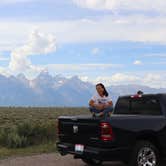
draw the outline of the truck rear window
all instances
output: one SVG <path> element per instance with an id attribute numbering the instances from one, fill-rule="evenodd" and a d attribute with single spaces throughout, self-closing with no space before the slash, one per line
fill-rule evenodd
<path id="1" fill-rule="evenodd" d="M 161 111 L 160 104 L 158 100 L 159 99 L 146 97 L 142 97 L 140 98 L 122 98 L 118 100 L 117 105 L 114 112 L 116 114 L 133 114 L 150 115 L 161 115 Z"/>

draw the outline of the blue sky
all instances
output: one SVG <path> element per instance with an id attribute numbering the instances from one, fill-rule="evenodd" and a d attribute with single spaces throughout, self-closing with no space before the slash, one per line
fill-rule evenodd
<path id="1" fill-rule="evenodd" d="M 59 74 L 69 77 L 77 75 L 84 81 L 89 81 L 93 83 L 102 82 L 107 85 L 128 84 L 140 84 L 158 88 L 162 87 L 166 87 L 166 26 L 166 10 L 165 12 L 166 3 L 162 0 L 157 0 L 153 3 L 149 0 L 137 0 L 133 2 L 133 0 L 68 0 L 15 0 L 0 1 L 0 73 L 6 75 L 16 75 L 23 72 L 29 79 L 33 79 L 37 75 L 43 70 L 48 70 L 50 74 L 54 75 Z"/>

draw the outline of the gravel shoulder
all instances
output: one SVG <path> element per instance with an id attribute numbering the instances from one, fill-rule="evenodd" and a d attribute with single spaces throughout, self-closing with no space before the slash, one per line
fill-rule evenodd
<path id="1" fill-rule="evenodd" d="M 62 166 L 66 166 L 70 165 L 77 166 L 86 166 L 86 164 L 81 161 L 83 160 L 77 159 L 72 159 L 74 158 L 70 155 L 62 156 L 60 154 L 56 153 L 52 153 L 50 154 L 45 154 L 29 156 L 21 157 L 13 157 L 6 159 L 0 160 L 0 166 L 56 166 L 54 165 Z M 122 164 L 109 162 L 110 163 L 105 163 L 104 166 L 123 166 Z"/>
<path id="2" fill-rule="evenodd" d="M 86 164 L 79 159 L 73 159 L 73 156 L 70 155 L 62 156 L 60 154 L 56 153 L 51 153 L 49 154 L 45 154 L 29 156 L 21 157 L 13 157 L 1 160 L 0 161 L 0 166 L 56 166 L 54 165 L 61 166 L 71 166 L 69 165 L 76 166 L 86 166 Z M 104 162 L 103 166 L 125 166 L 122 163 L 118 162 Z M 166 162 L 165 162 L 160 166 L 165 166 L 166 164 Z"/>

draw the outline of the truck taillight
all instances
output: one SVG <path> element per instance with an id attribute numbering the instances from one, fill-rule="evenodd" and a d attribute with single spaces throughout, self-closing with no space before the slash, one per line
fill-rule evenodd
<path id="1" fill-rule="evenodd" d="M 101 140 L 105 141 L 109 141 L 113 140 L 113 133 L 112 128 L 110 124 L 106 122 L 102 122 L 101 124 L 100 122 L 101 134 Z"/>

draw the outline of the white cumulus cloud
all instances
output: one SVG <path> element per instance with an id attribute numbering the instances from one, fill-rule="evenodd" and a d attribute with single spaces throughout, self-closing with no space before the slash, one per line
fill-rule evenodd
<path id="1" fill-rule="evenodd" d="M 98 55 L 100 51 L 100 49 L 98 48 L 93 48 L 92 51 L 93 56 L 94 55 Z"/>
<path id="2" fill-rule="evenodd" d="M 111 82 L 116 83 L 121 82 L 125 83 L 126 82 L 134 83 L 138 81 L 139 81 L 139 77 L 137 76 L 126 74 L 121 73 L 117 73 L 111 76 Z"/>
<path id="3" fill-rule="evenodd" d="M 99 70 L 104 71 L 114 68 L 116 69 L 123 68 L 123 65 L 121 64 L 51 64 L 44 66 L 46 67 L 51 71 L 56 71 L 61 73 L 65 72 L 64 73 L 68 71 L 79 72 L 84 72 L 95 71 Z"/>
<path id="4" fill-rule="evenodd" d="M 164 12 L 165 14 L 166 2 L 166 1 L 162 0 L 156 0 L 152 2 L 151 0 L 73 0 L 73 4 L 74 3 L 78 6 L 83 8 L 87 8 L 95 10 L 104 10 L 119 11 L 123 10 L 128 11 L 135 11 L 133 10 L 142 11 L 149 11 Z"/>
<path id="5" fill-rule="evenodd" d="M 137 60 L 132 63 L 135 65 L 141 65 L 143 63 L 139 60 Z"/>
<path id="6" fill-rule="evenodd" d="M 96 19 L 86 20 L 79 19 L 77 20 L 64 21 L 36 22 L 37 23 L 31 22 L 24 22 L 0 21 L 0 51 L 9 50 L 19 46 L 21 44 L 26 44 L 25 41 L 26 36 L 29 31 L 35 27 L 33 26 L 39 27 L 42 32 L 54 34 L 59 43 L 72 43 L 91 42 L 114 41 L 121 41 L 144 42 L 153 42 L 161 44 L 166 44 L 166 21 L 165 16 L 148 17 L 142 15 L 112 16 L 107 16 Z"/>
<path id="7" fill-rule="evenodd" d="M 135 84 L 140 85 L 146 85 L 151 87 L 160 88 L 165 88 L 166 86 L 166 73 L 164 72 L 156 72 L 152 73 L 148 72 L 150 73 L 139 74 L 127 73 L 115 73 L 109 76 L 100 76 L 92 80 L 90 79 L 92 78 L 87 78 L 92 82 L 96 84 L 96 83 L 101 82 L 105 84 L 106 86 L 117 85 Z"/>
<path id="8" fill-rule="evenodd" d="M 4 56 L 0 55 L 0 61 L 8 61 L 10 59 Z"/>
<path id="9" fill-rule="evenodd" d="M 99 76 L 95 78 L 91 79 L 90 77 L 88 78 L 90 82 L 93 82 L 95 84 L 101 82 L 106 86 L 117 85 L 132 84 L 138 84 L 139 81 L 139 85 L 141 83 L 140 80 L 141 80 L 140 76 L 136 76 L 130 73 L 126 74 L 127 73 L 114 73 L 114 74 L 107 76 L 108 75 L 104 76 Z"/>
<path id="10" fill-rule="evenodd" d="M 32 55 L 47 54 L 56 50 L 56 44 L 54 36 L 41 33 L 39 31 L 35 30 L 30 34 L 29 39 L 24 45 L 13 50 L 11 54 L 11 57 L 9 65 L 9 69 L 13 72 L 23 72 L 29 69 L 35 69 L 35 66 L 33 66 L 29 58 L 28 57 Z"/>

